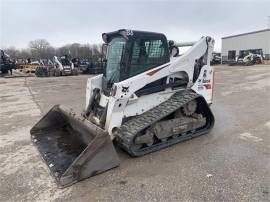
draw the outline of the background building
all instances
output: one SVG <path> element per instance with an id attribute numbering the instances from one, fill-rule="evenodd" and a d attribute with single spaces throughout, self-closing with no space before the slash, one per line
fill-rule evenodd
<path id="1" fill-rule="evenodd" d="M 242 57 L 246 55 L 250 52 L 254 53 L 255 54 L 260 54 L 266 59 L 270 59 L 270 28 L 267 29 L 236 35 L 224 37 L 222 39 L 222 50 L 221 52 L 222 62 L 225 63 L 230 60 L 234 60 L 238 57 Z"/>

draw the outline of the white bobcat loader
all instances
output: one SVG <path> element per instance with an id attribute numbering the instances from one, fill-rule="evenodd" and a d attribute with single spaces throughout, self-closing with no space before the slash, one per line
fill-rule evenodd
<path id="1" fill-rule="evenodd" d="M 79 74 L 77 68 L 75 68 L 73 63 L 69 60 L 67 55 L 65 55 L 60 57 L 54 56 L 54 64 L 55 68 L 53 70 L 52 68 L 54 76 L 75 75 Z"/>
<path id="2" fill-rule="evenodd" d="M 82 115 L 77 115 L 63 106 L 55 105 L 31 130 L 31 136 L 34 143 L 37 147 L 59 185 L 64 187 L 81 180 L 100 173 L 119 165 L 119 160 L 114 145 L 123 149 L 132 156 L 141 156 L 170 146 L 185 140 L 193 138 L 209 132 L 214 124 L 214 117 L 209 107 L 212 102 L 214 72 L 210 64 L 211 57 L 214 45 L 214 39 L 207 36 L 194 43 L 177 43 L 167 40 L 164 34 L 158 33 L 128 30 L 122 30 L 103 34 L 102 38 L 107 46 L 105 73 L 88 79 L 86 91 L 86 106 Z M 192 46 L 184 54 L 179 55 L 178 46 Z"/>

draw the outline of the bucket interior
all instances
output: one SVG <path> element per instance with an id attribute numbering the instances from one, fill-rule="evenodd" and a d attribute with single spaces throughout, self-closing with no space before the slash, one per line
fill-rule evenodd
<path id="1" fill-rule="evenodd" d="M 72 115 L 64 111 L 59 108 L 55 107 L 32 128 L 31 131 L 32 138 L 43 158 L 46 162 L 50 169 L 56 179 L 60 179 L 65 172 L 75 160 L 86 148 L 94 138 L 96 136 L 89 129 Z"/>

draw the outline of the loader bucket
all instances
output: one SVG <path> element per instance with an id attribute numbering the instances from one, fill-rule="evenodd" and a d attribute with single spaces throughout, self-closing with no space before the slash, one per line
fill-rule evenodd
<path id="1" fill-rule="evenodd" d="M 62 106 L 56 105 L 30 130 L 32 141 L 33 141 L 57 182 L 60 187 L 66 187 L 81 180 L 100 173 L 119 165 L 119 159 L 117 155 L 112 142 L 108 133 L 102 129 L 82 117 L 77 115 L 71 111 L 66 109 Z"/>

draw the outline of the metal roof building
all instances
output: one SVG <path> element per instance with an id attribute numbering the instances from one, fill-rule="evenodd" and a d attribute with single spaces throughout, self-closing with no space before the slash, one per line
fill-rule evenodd
<path id="1" fill-rule="evenodd" d="M 222 62 L 226 63 L 227 61 L 232 60 L 236 60 L 237 57 L 245 56 L 246 55 L 250 52 L 257 54 L 261 54 L 263 55 L 265 59 L 270 59 L 270 29 L 265 29 L 263 30 L 262 30 L 235 35 L 231 36 L 223 37 L 222 40 L 222 48 L 221 50 Z"/>

